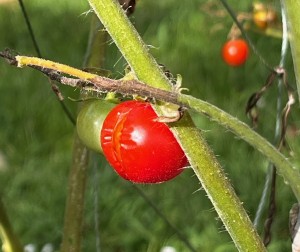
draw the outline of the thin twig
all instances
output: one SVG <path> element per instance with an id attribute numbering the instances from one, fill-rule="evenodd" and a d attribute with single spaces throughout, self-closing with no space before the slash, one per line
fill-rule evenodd
<path id="1" fill-rule="evenodd" d="M 268 246 L 271 241 L 272 235 L 271 230 L 271 226 L 272 226 L 276 211 L 276 176 L 276 169 L 273 165 L 271 172 L 272 172 L 271 181 L 271 187 L 270 194 L 269 198 L 270 198 L 268 210 L 268 215 L 265 221 L 264 226 L 264 232 L 265 230 L 263 241 L 265 246 Z"/>
<path id="2" fill-rule="evenodd" d="M 29 31 L 30 37 L 33 43 L 33 45 L 38 56 L 39 57 L 41 58 L 42 56 L 41 51 L 38 45 L 32 26 L 23 2 L 23 0 L 18 0 L 21 10 L 25 20 L 28 31 Z M 59 89 L 55 84 L 50 81 L 50 83 L 51 87 L 54 92 L 54 93 L 58 98 L 58 100 L 64 112 L 74 126 L 76 124 L 75 120 L 72 114 L 66 105 L 63 100 L 63 97 Z"/>
<path id="3" fill-rule="evenodd" d="M 27 12 L 24 5 L 23 0 L 18 0 L 22 12 L 28 29 L 29 33 L 38 57 L 42 57 L 42 55 L 36 39 L 34 34 L 30 20 L 27 14 Z"/>
<path id="4" fill-rule="evenodd" d="M 48 68 L 35 65 L 28 65 L 28 66 L 37 70 L 44 74 L 52 80 L 57 81 L 63 84 L 76 88 L 81 88 L 85 90 L 91 91 L 102 92 L 106 93 L 109 92 L 117 92 L 127 96 L 136 94 L 141 96 L 168 102 L 180 105 L 183 105 L 178 102 L 178 93 L 164 90 L 152 87 L 141 82 L 135 79 L 129 80 L 122 80 L 124 79 L 115 80 L 93 74 L 84 72 L 69 66 L 66 72 L 76 71 L 76 74 L 80 74 L 83 79 L 71 78 L 63 75 L 57 71 Z M 11 52 L 10 50 L 6 50 L 0 53 L 0 57 L 7 59 L 9 64 L 17 66 L 19 63 L 16 58 Z M 55 68 L 54 64 L 50 63 L 53 68 Z M 45 61 L 40 59 L 36 59 L 42 62 Z"/>

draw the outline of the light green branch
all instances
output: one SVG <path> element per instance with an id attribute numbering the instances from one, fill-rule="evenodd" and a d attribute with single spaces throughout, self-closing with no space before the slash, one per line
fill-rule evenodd
<path id="1" fill-rule="evenodd" d="M 260 135 L 254 131 L 246 124 L 222 110 L 209 103 L 206 102 L 187 95 L 179 95 L 178 100 L 182 104 L 187 106 L 200 113 L 207 115 L 211 120 L 215 121 L 219 124 L 232 131 L 236 135 L 251 145 L 265 156 L 276 166 L 278 174 L 282 176 L 285 181 L 292 189 L 297 200 L 300 201 L 300 171 L 293 166 L 284 155 L 277 150 L 273 145 Z"/>

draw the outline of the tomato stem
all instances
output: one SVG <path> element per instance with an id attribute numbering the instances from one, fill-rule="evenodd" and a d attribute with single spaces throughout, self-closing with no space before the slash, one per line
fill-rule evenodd
<path id="1" fill-rule="evenodd" d="M 187 114 L 177 125 L 171 128 L 187 155 L 190 163 L 201 183 L 205 189 L 215 208 L 236 245 L 240 251 L 266 251 L 260 239 L 242 205 L 231 186 L 215 156 L 201 134 L 196 128 L 189 116 Z M 116 1 L 110 0 L 88 0 L 91 6 L 107 30 L 139 80 L 155 87 L 166 90 L 171 90 L 171 85 L 149 52 L 139 35 L 129 21 L 125 14 L 118 5 Z"/>

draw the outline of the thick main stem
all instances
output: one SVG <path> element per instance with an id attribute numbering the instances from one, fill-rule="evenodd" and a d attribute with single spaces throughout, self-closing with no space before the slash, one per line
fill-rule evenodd
<path id="1" fill-rule="evenodd" d="M 213 153 L 200 133 L 195 127 L 188 114 L 177 124 L 172 127 L 172 129 L 186 153 L 190 163 L 202 184 L 224 224 L 231 236 L 239 251 L 266 251 L 258 235 L 254 229 L 250 220 L 233 190 L 220 165 L 217 161 Z M 153 86 L 163 89 L 170 90 L 170 84 L 151 55 L 138 34 L 116 2 L 112 0 L 89 0 L 90 4 L 119 48 L 125 58 L 140 80 Z"/>

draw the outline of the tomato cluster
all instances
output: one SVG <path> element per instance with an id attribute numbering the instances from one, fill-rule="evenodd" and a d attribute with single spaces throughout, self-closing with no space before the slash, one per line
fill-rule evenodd
<path id="1" fill-rule="evenodd" d="M 114 106 L 108 113 L 103 121 L 101 105 L 94 106 L 90 110 L 84 107 L 85 111 L 91 111 L 98 107 L 98 112 L 94 111 L 96 116 L 80 116 L 78 122 L 80 127 L 77 126 L 78 134 L 83 127 L 92 133 L 79 134 L 80 138 L 86 143 L 85 139 L 94 138 L 87 144 L 95 149 L 96 144 L 101 145 L 104 154 L 110 164 L 120 176 L 127 180 L 137 183 L 160 183 L 172 179 L 182 172 L 188 161 L 182 149 L 167 124 L 157 121 L 158 117 L 150 103 L 138 101 L 127 101 Z M 85 118 L 92 119 L 80 126 L 80 121 Z M 99 113 L 99 120 L 96 119 Z M 86 126 L 91 123 L 93 126 Z M 88 112 L 81 112 L 85 114 Z M 102 127 L 99 126 L 103 123 Z"/>
<path id="2" fill-rule="evenodd" d="M 249 53 L 249 49 L 248 45 L 246 41 L 242 39 L 233 39 L 228 41 L 224 44 L 224 45 L 222 49 L 222 56 L 224 60 L 228 65 L 233 66 L 239 66 L 243 64 L 244 64 L 248 57 Z"/>

